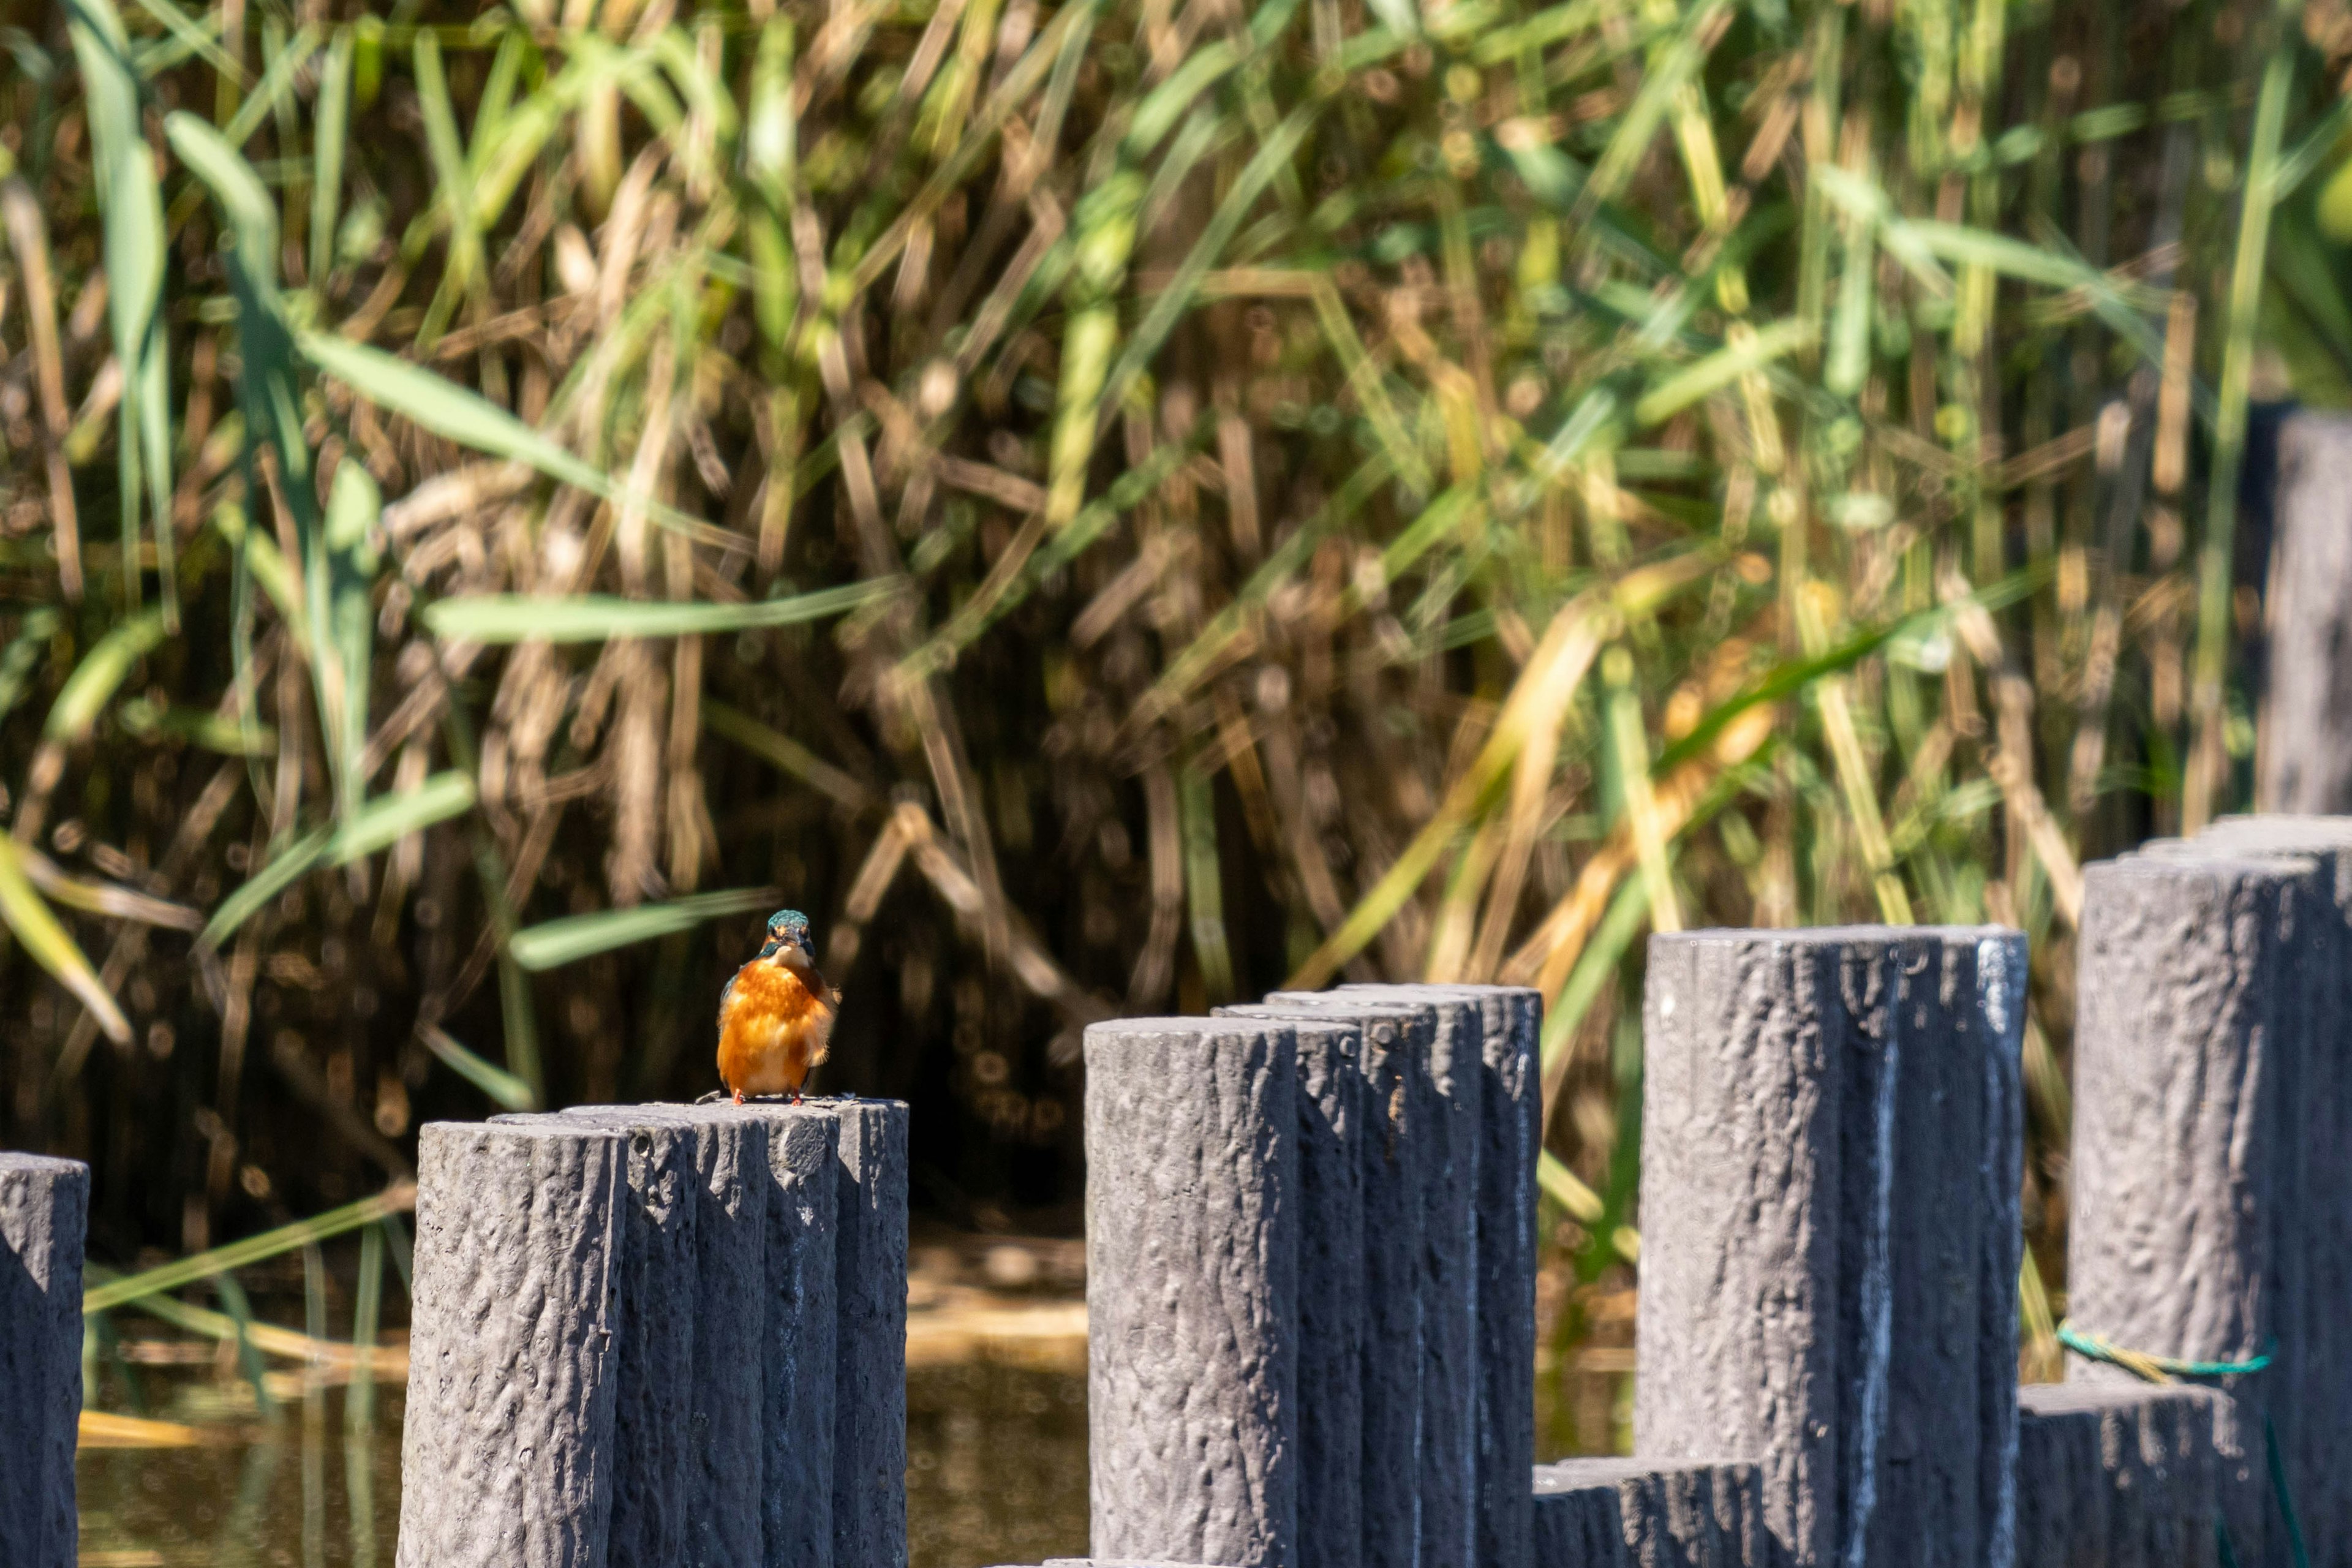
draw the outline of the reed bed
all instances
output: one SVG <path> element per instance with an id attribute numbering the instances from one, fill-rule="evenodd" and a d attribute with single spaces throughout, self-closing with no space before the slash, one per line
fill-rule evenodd
<path id="1" fill-rule="evenodd" d="M 2341 6 L 1978 0 L 515 0 L 511 7 L 67 0 L 8 7 L 0 88 L 0 918 L 2 1136 L 98 1163 L 100 1255 L 187 1251 L 401 1186 L 422 1116 L 701 1090 L 717 985 L 780 902 L 809 911 L 845 1002 L 833 1084 L 923 1102 L 922 1200 L 983 1226 L 1075 1190 L 1075 1039 L 1085 1022 L 1355 976 L 1501 978 L 1543 988 L 1556 1334 L 1574 1339 L 1593 1284 L 1633 1259 L 1642 933 L 1700 924 L 2001 921 L 2034 936 L 2028 1216 L 2042 1269 L 2061 1258 L 2071 939 L 2083 859 L 2242 802 L 2256 531 L 2239 523 L 2251 405 L 2284 381 L 2325 398 L 2352 378 Z M 2030 1268 L 2026 1319 L 2047 1342 L 2048 1300 Z"/>

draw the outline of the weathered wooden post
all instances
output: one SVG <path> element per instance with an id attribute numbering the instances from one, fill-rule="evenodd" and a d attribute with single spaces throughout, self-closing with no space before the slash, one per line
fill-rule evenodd
<path id="1" fill-rule="evenodd" d="M 1522 1481 L 1534 1463 L 1534 1379 L 1535 1299 L 1538 1243 L 1535 1173 L 1541 1141 L 1540 1040 L 1543 1009 L 1540 993 L 1526 986 L 1458 985 L 1342 986 L 1340 993 L 1381 998 L 1470 1000 L 1480 1008 L 1481 1029 L 1475 1247 L 1477 1404 L 1474 1425 L 1477 1444 L 1476 1558 L 1479 1568 L 1528 1568 L 1533 1552 L 1532 1496 Z"/>
<path id="2" fill-rule="evenodd" d="M 1234 1568 L 1292 1568 L 1298 1563 L 1298 1092 L 1295 1032 L 1279 1021 L 1231 1018 L 1122 1020 L 1089 1026 L 1085 1039 L 1091 1535 L 1097 1558 L 1210 1563 Z"/>
<path id="3" fill-rule="evenodd" d="M 1333 1021 L 1359 1031 L 1360 1110 L 1360 1267 L 1334 1248 L 1328 1277 L 1312 1271 L 1319 1253 L 1311 1238 L 1302 1247 L 1301 1295 L 1337 1295 L 1354 1279 L 1363 1303 L 1356 1395 L 1360 1412 L 1360 1556 L 1364 1568 L 1414 1568 L 1420 1551 L 1424 1190 L 1433 1163 L 1422 1156 L 1436 1121 L 1429 1064 L 1437 1027 L 1434 1008 L 1329 994 L 1233 1009 L 1236 1016 Z M 1311 1534 L 1301 1542 L 1308 1563 L 1321 1551 L 1344 1555 L 1345 1543 L 1318 1544 Z M 1304 1221 L 1310 1235 L 1323 1222 L 1311 1209 Z M 1313 1413 L 1301 1413 L 1308 1433 L 1320 1424 Z M 1335 1315 L 1329 1331 L 1345 1333 L 1349 1326 Z"/>
<path id="4" fill-rule="evenodd" d="M 421 1130 L 410 1379 L 404 1435 L 399 1568 L 605 1568 L 614 1485 L 619 1291 L 627 1156 L 626 1137 L 598 1126 L 432 1123 Z"/>
<path id="5" fill-rule="evenodd" d="M 1381 986 L 1318 993 L 1276 992 L 1266 1002 L 1345 1011 L 1364 1006 L 1410 1006 L 1429 1016 L 1427 1056 L 1412 1068 L 1426 1089 L 1420 1128 L 1409 1127 L 1421 1197 L 1419 1291 L 1418 1568 L 1470 1568 L 1478 1559 L 1479 1271 L 1477 1245 L 1484 1014 L 1476 997 Z"/>
<path id="6" fill-rule="evenodd" d="M 2267 1448 L 2275 1442 L 2288 1475 L 2303 1479 L 2294 1394 L 2312 1373 L 2305 1272 L 2305 1113 L 2326 889 L 2312 859 L 2159 852 L 2093 866 L 2086 872 L 2077 1001 L 2068 1307 L 2074 1330 L 2091 1342 L 2192 1364 L 2248 1366 L 2267 1356 L 2266 1369 L 2218 1380 L 2230 1398 L 2217 1430 L 2221 1506 L 2240 1568 L 2288 1561 L 2286 1521 L 2272 1495 Z M 2068 1381 L 2134 1383 L 2132 1371 L 2070 1351 Z"/>
<path id="7" fill-rule="evenodd" d="M 839 1215 L 839 1120 L 821 1105 L 782 1106 L 754 1104 L 742 1113 L 768 1126 L 770 1171 L 775 1184 L 767 1199 L 762 1472 L 761 1503 L 768 1568 L 830 1568 L 833 1562 L 833 1460 L 840 1313 L 836 1286 Z M 906 1259 L 903 1243 L 894 1261 L 885 1251 L 884 1265 L 898 1280 L 903 1302 Z M 902 1161 L 898 1189 L 903 1212 L 905 1186 Z M 903 1125 L 906 1109 L 899 1104 L 893 1113 Z M 903 1383 L 903 1326 L 898 1351 Z M 903 1521 L 903 1481 L 898 1512 Z"/>
<path id="8" fill-rule="evenodd" d="M 2352 416 L 2305 412 L 2288 418 L 2281 433 L 2266 615 L 2266 656 L 2256 771 L 2256 803 L 2266 813 L 2352 813 Z"/>
<path id="9" fill-rule="evenodd" d="M 1216 1009 L 1217 1016 L 1276 1019 L 1296 1036 L 1298 1123 L 1298 1333 L 1297 1388 L 1299 1440 L 1297 1537 L 1299 1568 L 1360 1568 L 1363 1559 L 1364 1361 L 1370 1310 L 1365 1247 L 1366 1089 L 1363 1075 L 1364 1028 L 1360 1019 L 1303 1008 L 1235 1006 Z"/>
<path id="10" fill-rule="evenodd" d="M 2218 1395 L 2189 1387 L 2133 1387 L 2063 1384 L 2026 1386 L 2018 1392 L 2022 1414 L 2019 1450 L 2018 1568 L 2210 1568 L 2216 1558 L 2216 1468 L 2212 1440 Z"/>
<path id="11" fill-rule="evenodd" d="M 435 1567 L 757 1568 L 903 1568 L 907 1113 L 903 1103 L 866 1101 L 600 1107 L 424 1129 L 401 1561 Z"/>
<path id="12" fill-rule="evenodd" d="M 908 1107 L 901 1101 L 840 1100 L 814 1101 L 837 1119 L 835 1287 L 838 1307 L 835 1354 L 833 1568 L 904 1568 L 907 1562 L 905 1360 L 909 1155 Z"/>
<path id="13" fill-rule="evenodd" d="M 1748 1455 L 1761 1461 L 1766 1523 L 1777 1549 L 1800 1568 L 1874 1568 L 1894 1563 L 2008 1568 L 2013 1546 L 2014 1358 L 2018 1075 L 2025 968 L 2023 937 L 1990 929 L 1868 927 L 1793 931 L 1704 931 L 1653 938 L 1645 1006 L 1643 1269 L 1635 1452 L 1652 1461 Z"/>
<path id="14" fill-rule="evenodd" d="M 2326 1568 L 2352 1568 L 2352 1469 L 2343 1460 L 2352 1450 L 2352 1312 L 2343 1305 L 2352 1301 L 2352 817 L 2283 816 L 2231 817 L 2212 825 L 2188 847 L 2196 852 L 2310 858 L 2318 864 L 2322 917 L 2309 932 L 2308 964 L 2315 980 L 2299 1095 L 2305 1192 L 2292 1224 L 2300 1236 L 2305 1298 L 2305 1375 L 2293 1384 L 2273 1385 L 2273 1395 L 2293 1400 L 2297 1437 L 2292 1466 L 2294 1496 L 2311 1561 Z"/>
<path id="15" fill-rule="evenodd" d="M 1760 1471 L 1750 1462 L 1666 1464 L 1637 1459 L 1586 1458 L 1536 1468 L 1530 1500 L 1534 1530 L 1533 1560 L 1543 1568 L 1759 1568 L 1769 1562 Z"/>
<path id="16" fill-rule="evenodd" d="M 765 1325 L 769 1129 L 726 1108 L 656 1106 L 579 1108 L 550 1120 L 608 1128 L 627 1137 L 627 1202 L 624 1205 L 614 1482 L 608 1568 L 659 1568 L 677 1563 L 701 1568 L 765 1568 L 761 1513 L 744 1500 L 763 1496 L 763 1358 L 742 1342 L 751 1325 Z"/>
<path id="17" fill-rule="evenodd" d="M 77 1162 L 0 1151 L 0 1563 L 14 1568 L 73 1568 L 79 1557 L 74 1465 L 79 1414 L 81 1406 L 82 1268 L 89 1191 L 89 1168 Z"/>

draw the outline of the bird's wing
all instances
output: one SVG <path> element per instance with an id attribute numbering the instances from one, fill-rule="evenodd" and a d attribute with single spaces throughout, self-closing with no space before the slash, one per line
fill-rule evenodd
<path id="1" fill-rule="evenodd" d="M 723 1032 L 727 1011 L 741 973 L 740 967 L 738 973 L 730 978 L 723 988 L 719 1000 L 718 1016 L 719 1026 Z"/>

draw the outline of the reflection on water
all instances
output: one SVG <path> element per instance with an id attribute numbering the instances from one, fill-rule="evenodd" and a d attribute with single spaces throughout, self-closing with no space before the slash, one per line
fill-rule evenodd
<path id="1" fill-rule="evenodd" d="M 1082 1375 L 981 1363 L 911 1369 L 908 1379 L 908 1525 L 910 1568 L 976 1568 L 982 1564 L 1030 1563 L 1086 1554 L 1088 1532 L 1086 1381 Z"/>
<path id="2" fill-rule="evenodd" d="M 83 1568 L 390 1568 L 399 1508 L 399 1398 L 378 1396 L 383 1418 L 364 1438 L 347 1439 L 340 1391 L 321 1391 L 318 1397 L 282 1406 L 278 1418 L 213 1430 L 226 1440 L 194 1447 L 154 1449 L 84 1448 L 79 1458 Z M 972 1568 L 1083 1553 L 1087 1537 L 1085 1381 L 1070 1373 L 975 1363 L 911 1369 L 908 1380 L 908 1516 L 910 1568 Z"/>
<path id="3" fill-rule="evenodd" d="M 320 1390 L 316 1395 L 236 1427 L 201 1428 L 208 1441 L 194 1447 L 145 1449 L 86 1447 L 78 1455 L 82 1568 L 389 1568 L 399 1505 L 399 1400 L 378 1394 L 378 1410 L 387 1417 L 359 1436 L 346 1434 L 340 1390 Z"/>
<path id="4" fill-rule="evenodd" d="M 160 1449 L 85 1448 L 79 1458 L 84 1568 L 391 1568 L 399 1507 L 399 1404 L 397 1388 L 378 1394 L 379 1420 L 365 1436 L 347 1437 L 341 1389 L 282 1404 L 272 1420 L 246 1408 L 236 1425 L 219 1425 L 220 1384 L 189 1380 L 177 1391 L 151 1373 L 143 1387 L 156 1415 L 212 1416 L 205 1446 Z M 910 1568 L 972 1568 L 1085 1554 L 1087 1540 L 1086 1384 L 1082 1374 L 976 1361 L 909 1369 L 908 1497 Z M 1538 1378 L 1539 1459 L 1620 1447 L 1632 1380 L 1626 1368 L 1571 1368 L 1565 1378 Z"/>

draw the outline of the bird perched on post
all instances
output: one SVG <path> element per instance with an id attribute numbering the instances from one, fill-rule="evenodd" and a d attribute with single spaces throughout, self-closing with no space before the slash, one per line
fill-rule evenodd
<path id="1" fill-rule="evenodd" d="M 796 1102 L 810 1068 L 825 1061 L 839 994 L 818 973 L 809 948 L 809 923 L 803 913 L 780 910 L 768 921 L 765 942 L 757 957 L 742 965 L 722 991 L 719 1013 L 718 1069 L 723 1082 L 738 1105 L 749 1095 L 786 1094 Z"/>

